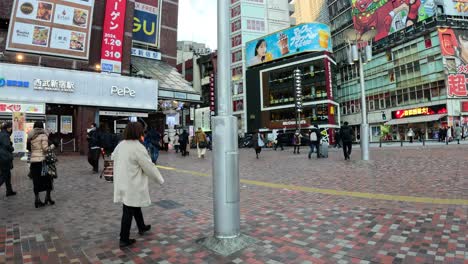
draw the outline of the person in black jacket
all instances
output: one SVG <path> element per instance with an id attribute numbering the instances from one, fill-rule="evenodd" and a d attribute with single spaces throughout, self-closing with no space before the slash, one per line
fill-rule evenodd
<path id="1" fill-rule="evenodd" d="M 351 153 L 352 149 L 352 144 L 353 132 L 351 128 L 351 127 L 348 126 L 348 122 L 344 122 L 344 125 L 341 127 L 340 132 L 340 136 L 343 143 L 343 151 L 345 159 L 345 160 L 349 160 L 350 158 Z"/>
<path id="2" fill-rule="evenodd" d="M 94 173 L 98 173 L 99 169 L 99 161 L 101 150 L 101 145 L 100 134 L 95 123 L 91 123 L 91 127 L 88 131 L 87 138 L 89 151 L 88 152 L 88 160 L 89 164 L 93 167 L 93 171 Z"/>
<path id="3" fill-rule="evenodd" d="M 182 155 L 182 156 L 186 156 L 188 154 L 187 151 L 187 145 L 189 142 L 189 136 L 186 130 L 183 130 L 183 132 L 180 136 L 179 138 L 180 148 Z"/>
<path id="4" fill-rule="evenodd" d="M 10 136 L 12 132 L 12 128 L 10 123 L 6 123 L 2 125 L 0 133 L 0 187 L 4 182 L 6 186 L 6 196 L 12 196 L 17 194 L 13 191 L 11 183 L 11 170 L 13 167 L 13 153 L 14 149 L 10 140 Z"/>
<path id="5" fill-rule="evenodd" d="M 161 140 L 161 136 L 158 131 L 154 128 L 149 127 L 147 135 L 145 140 L 147 141 L 148 147 L 152 161 L 155 165 L 157 162 L 157 160 L 159 156 Z"/>

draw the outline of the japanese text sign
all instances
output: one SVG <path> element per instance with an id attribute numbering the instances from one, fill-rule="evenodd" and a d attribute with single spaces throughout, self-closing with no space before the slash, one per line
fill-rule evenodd
<path id="1" fill-rule="evenodd" d="M 101 68 L 103 72 L 121 73 L 121 67 L 123 43 L 126 6 L 126 0 L 107 0 L 103 31 L 103 35 L 101 57 Z"/>

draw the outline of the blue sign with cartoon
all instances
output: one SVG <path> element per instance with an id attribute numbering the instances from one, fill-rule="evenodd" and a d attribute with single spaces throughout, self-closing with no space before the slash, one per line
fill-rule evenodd
<path id="1" fill-rule="evenodd" d="M 315 51 L 327 51 L 332 52 L 332 46 L 330 29 L 327 25 L 319 23 L 306 23 L 280 31 L 246 43 L 246 58 L 247 66 L 252 66 L 270 61 L 304 52 Z"/>

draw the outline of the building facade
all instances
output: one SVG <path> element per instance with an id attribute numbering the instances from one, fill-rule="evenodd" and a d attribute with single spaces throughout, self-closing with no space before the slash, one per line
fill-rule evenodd
<path id="1" fill-rule="evenodd" d="M 348 48 L 344 34 L 345 30 L 352 28 L 363 34 L 373 25 L 377 31 L 373 43 L 373 59 L 364 65 L 367 107 L 371 141 L 388 140 L 408 140 L 408 130 L 413 130 L 418 139 L 437 140 L 441 137 L 440 132 L 442 128 L 453 127 L 457 125 L 466 126 L 466 96 L 466 60 L 463 59 L 467 20 L 466 13 L 457 1 L 417 1 L 411 6 L 385 4 L 374 10 L 362 10 L 348 1 L 333 0 L 328 2 L 331 21 L 334 50 L 338 64 L 337 82 L 338 86 L 338 97 L 343 122 L 347 121 L 355 128 L 355 140 L 360 140 L 361 108 L 359 71 L 357 63 L 350 65 L 347 54 Z"/>
<path id="2" fill-rule="evenodd" d="M 326 24 L 330 24 L 329 17 L 328 4 L 326 0 L 294 0 L 294 12 L 292 16 L 296 20 L 296 24 L 306 23 L 313 22 L 317 22 Z"/>
<path id="3" fill-rule="evenodd" d="M 233 102 L 239 103 L 241 101 L 241 105 L 246 106 L 246 94 L 245 92 L 248 88 L 245 83 L 245 71 L 246 71 L 244 46 L 246 42 L 258 38 L 262 36 L 288 27 L 294 24 L 290 17 L 293 12 L 293 5 L 289 4 L 289 0 L 233 0 L 230 5 L 231 37 L 231 66 Z M 247 129 L 246 119 L 247 120 L 245 107 L 239 108 L 233 113 L 238 119 L 238 129 L 241 134 L 245 133 Z"/>
<path id="4" fill-rule="evenodd" d="M 180 75 L 173 66 L 176 61 L 177 12 L 178 8 L 177 1 L 155 0 L 121 1 L 114 0 L 100 1 L 91 0 L 73 4 L 63 1 L 52 1 L 27 3 L 17 0 L 0 1 L 0 121 L 11 121 L 13 111 L 26 113 L 26 126 L 29 130 L 35 120 L 42 120 L 53 137 L 60 141 L 76 143 L 74 148 L 64 143 L 64 147 L 83 153 L 87 152 L 86 132 L 91 123 L 97 123 L 104 129 L 119 134 L 129 120 L 139 120 L 164 130 L 167 126 L 167 115 L 163 110 L 164 104 L 163 99 L 179 98 L 183 101 L 199 102 L 200 97 Z M 145 12 L 146 21 L 142 20 L 141 12 Z M 169 15 L 161 17 L 161 12 Z M 158 29 L 157 24 L 163 24 Z"/>

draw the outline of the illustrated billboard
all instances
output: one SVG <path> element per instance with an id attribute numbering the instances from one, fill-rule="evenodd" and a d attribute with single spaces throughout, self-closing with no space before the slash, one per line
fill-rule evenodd
<path id="1" fill-rule="evenodd" d="M 444 67 L 445 67 L 447 74 L 447 92 L 449 97 L 468 97 L 468 29 L 439 28 L 438 30 L 441 48 L 441 52 L 443 56 Z"/>
<path id="2" fill-rule="evenodd" d="M 94 0 L 83 1 L 79 0 L 15 0 L 13 5 L 6 48 L 7 50 L 58 56 L 80 59 L 88 59 L 93 14 Z"/>
<path id="3" fill-rule="evenodd" d="M 377 41 L 408 26 L 410 26 L 418 22 L 426 19 L 434 15 L 436 11 L 436 6 L 433 0 L 401 0 L 397 1 L 393 0 L 383 0 L 379 1 L 369 0 L 352 0 L 352 15 L 355 29 L 362 34 L 372 29 L 376 29 L 377 33 L 374 40 Z"/>
<path id="4" fill-rule="evenodd" d="M 306 23 L 280 31 L 246 43 L 246 58 L 247 66 L 252 66 L 285 57 L 309 51 L 327 51 L 332 52 L 332 48 L 330 28 L 327 25 L 318 23 Z"/>
<path id="5" fill-rule="evenodd" d="M 159 46 L 160 19 L 160 0 L 146 1 L 139 0 L 135 2 L 135 6 L 133 28 L 133 41 L 157 47 Z"/>

